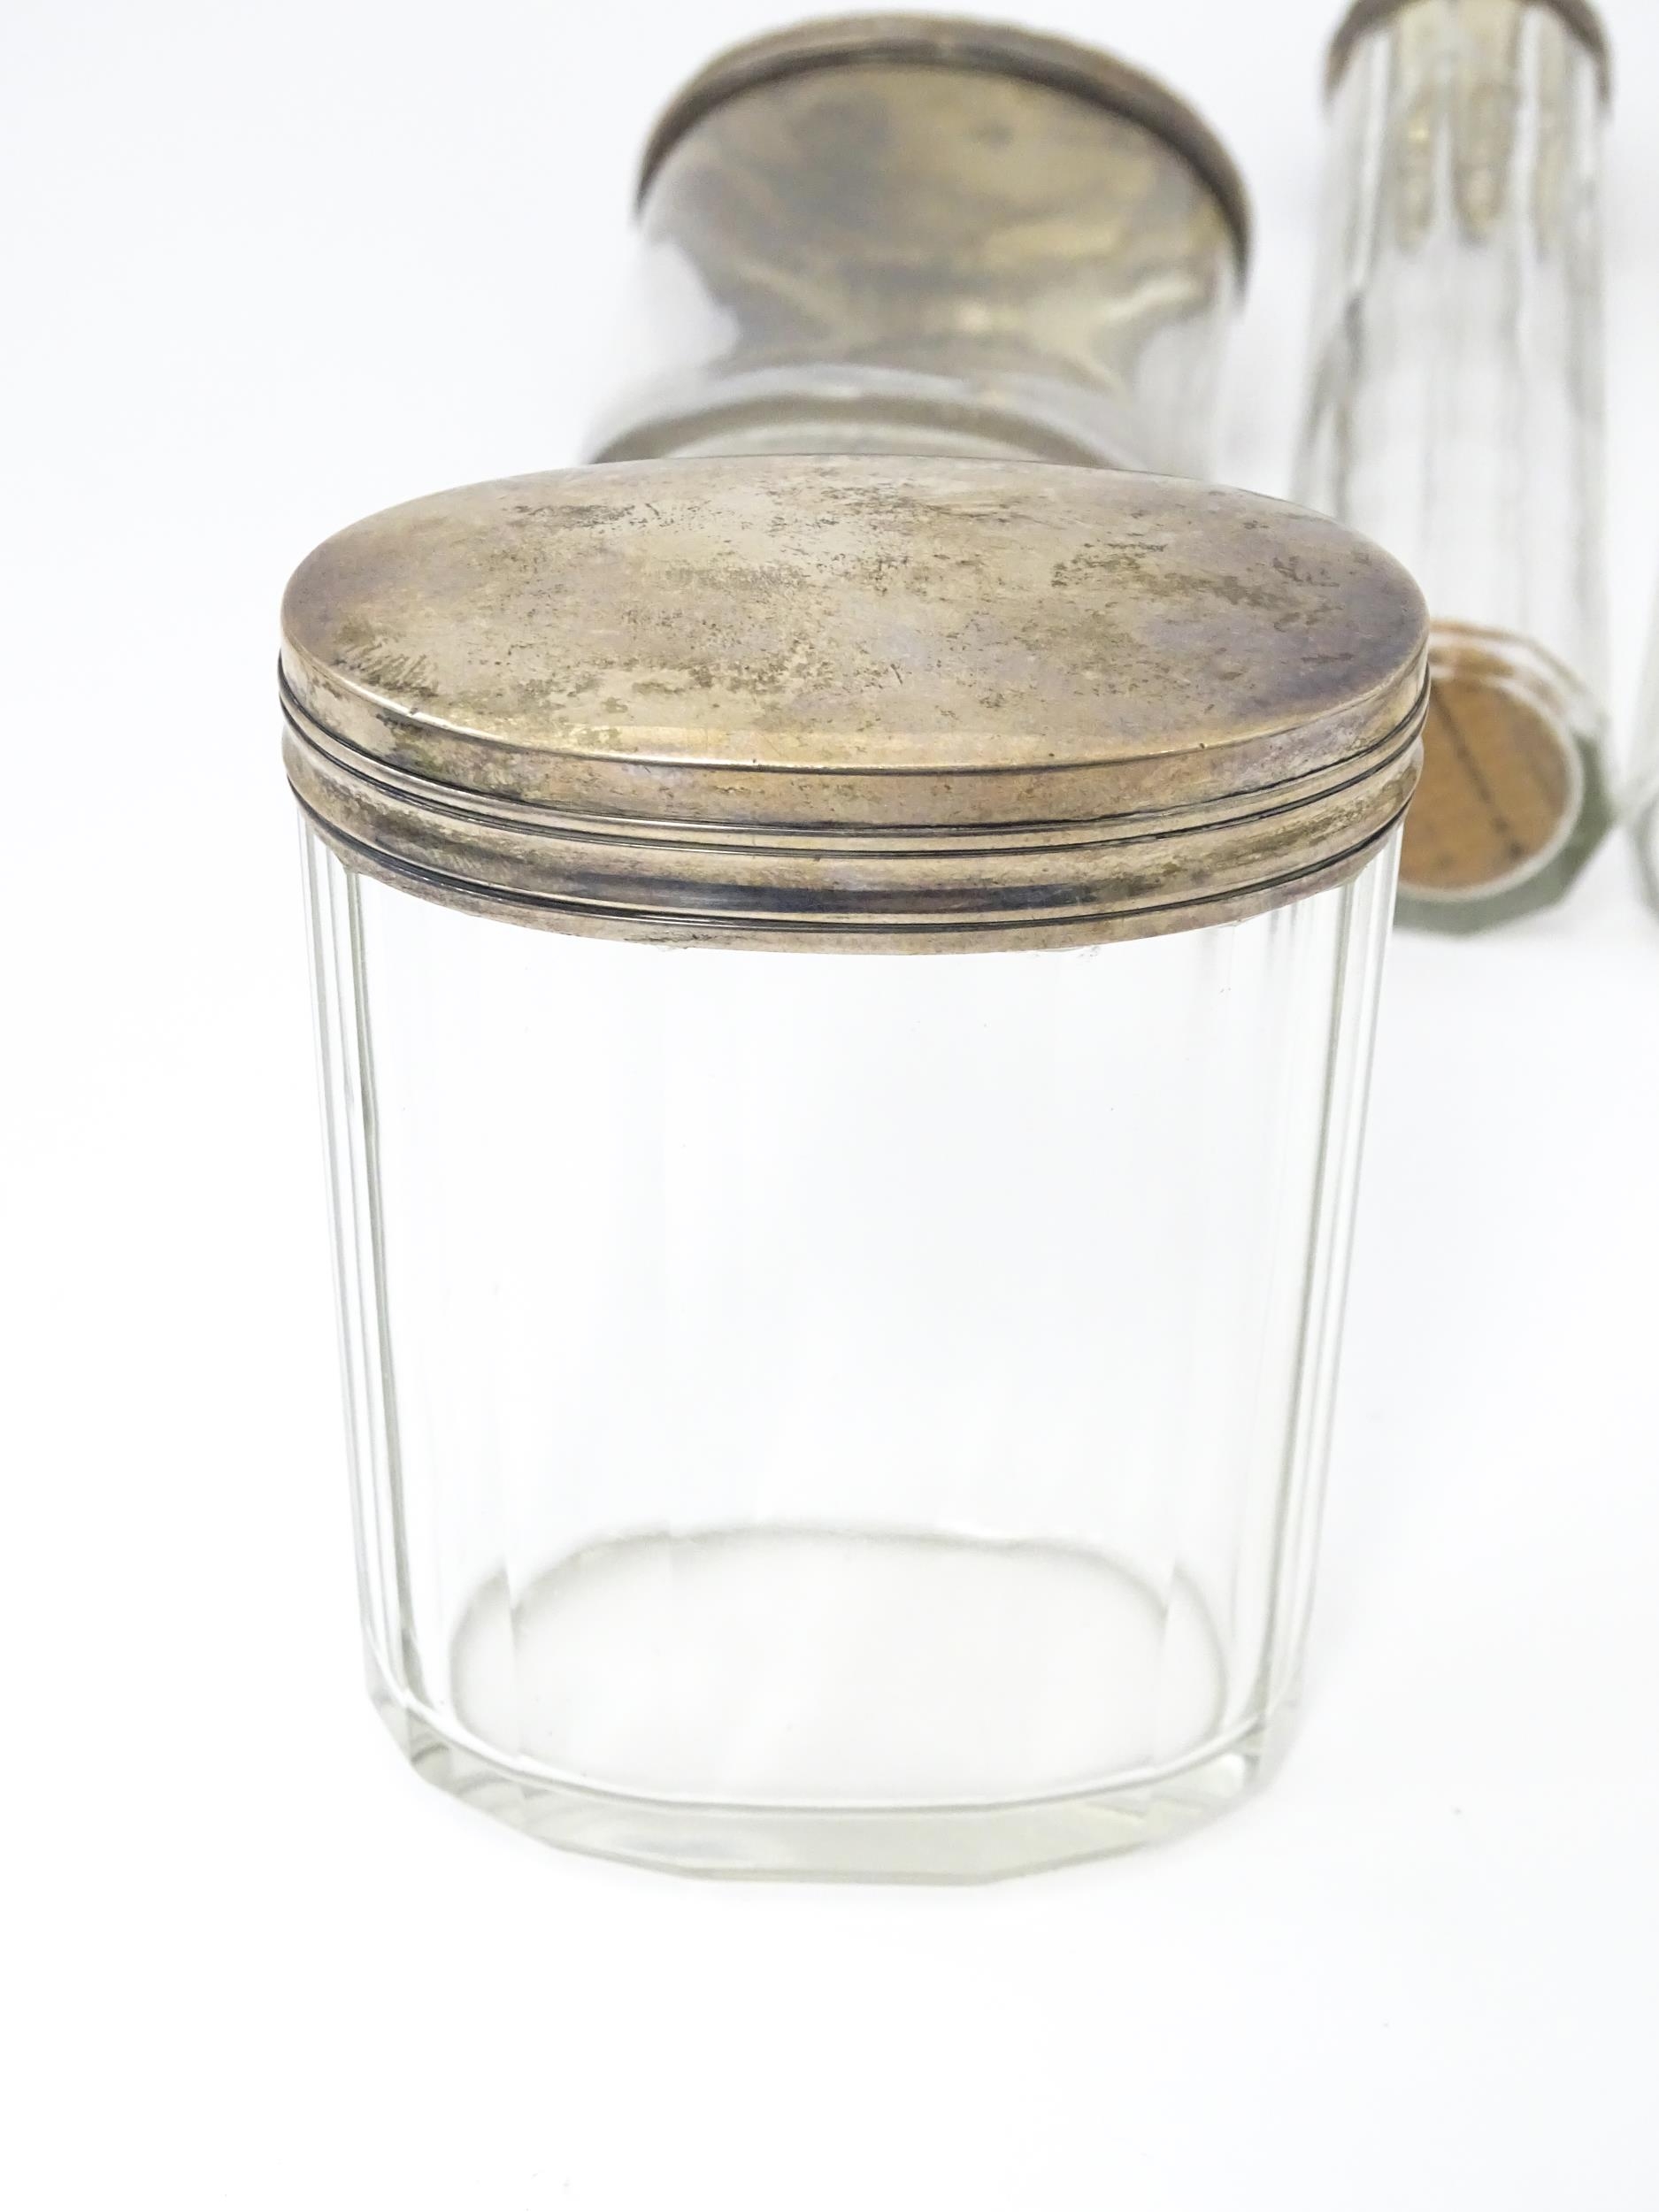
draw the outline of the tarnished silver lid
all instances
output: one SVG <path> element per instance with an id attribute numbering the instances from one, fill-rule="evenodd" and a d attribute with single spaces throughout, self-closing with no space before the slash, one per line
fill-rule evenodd
<path id="1" fill-rule="evenodd" d="M 1328 90 L 1334 91 L 1358 42 L 1372 29 L 1409 6 L 1439 4 L 1439 0 L 1356 0 L 1333 35 L 1328 55 L 1326 81 Z M 1606 30 L 1590 0 L 1512 0 L 1516 8 L 1536 7 L 1557 15 L 1586 48 L 1597 63 L 1603 99 L 1611 99 L 1613 59 Z"/>
<path id="2" fill-rule="evenodd" d="M 1426 612 L 1415 584 L 1387 555 L 1331 521 L 1258 496 L 1171 480 L 1025 463 L 793 458 L 618 464 L 462 488 L 372 517 L 325 542 L 298 570 L 285 598 L 282 664 L 288 772 L 303 808 L 348 863 L 430 898 L 551 928 L 691 942 L 946 950 L 1109 941 L 1229 921 L 1356 874 L 1398 821 L 1417 777 L 1425 693 Z"/>
<path id="3" fill-rule="evenodd" d="M 746 42 L 715 58 L 677 93 L 649 135 L 641 162 L 639 191 L 643 199 L 662 162 L 680 138 L 714 108 L 750 89 L 809 71 L 845 66 L 909 65 L 978 71 L 1027 80 L 1091 102 L 1143 127 L 1171 146 L 1193 169 L 1217 201 L 1233 233 L 1241 266 L 1248 258 L 1251 224 L 1248 191 L 1230 153 L 1200 115 L 1163 83 L 1111 56 L 1077 42 L 1009 25 L 958 18 L 894 13 L 811 20 Z"/>

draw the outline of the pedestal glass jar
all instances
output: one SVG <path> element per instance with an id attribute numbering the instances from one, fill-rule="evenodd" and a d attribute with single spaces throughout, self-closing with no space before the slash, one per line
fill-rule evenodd
<path id="1" fill-rule="evenodd" d="M 1495 924 L 1560 897 L 1608 826 L 1601 259 L 1598 180 L 1609 63 L 1602 32 L 1585 0 L 1358 0 L 1333 46 L 1325 232 L 1315 311 L 1313 367 L 1298 495 L 1374 536 L 1409 564 L 1425 587 L 1433 618 L 1434 702 L 1426 730 L 1425 777 L 1404 834 L 1400 911 L 1417 925 L 1461 930 Z"/>
<path id="2" fill-rule="evenodd" d="M 1402 570 L 1335 524 L 1247 495 L 1098 470 L 993 462 L 815 457 L 613 465 L 445 493 L 353 526 L 303 565 L 284 606 L 286 757 L 306 828 L 370 1687 L 388 1724 L 429 1778 L 556 1842 L 687 1870 L 944 1878 L 998 1875 L 1136 1844 L 1218 1809 L 1266 1769 L 1292 1711 L 1307 1618 L 1378 979 L 1425 703 L 1425 610 Z"/>
<path id="3" fill-rule="evenodd" d="M 595 457 L 622 459 L 678 453 L 837 451 L 1010 455 L 1208 473 L 1224 346 L 1238 303 L 1248 243 L 1246 194 L 1230 157 L 1199 117 L 1160 85 L 1107 55 L 1002 26 L 895 15 L 809 24 L 741 48 L 711 64 L 671 105 L 647 147 L 640 198 L 641 260 L 615 403 L 591 441 Z"/>

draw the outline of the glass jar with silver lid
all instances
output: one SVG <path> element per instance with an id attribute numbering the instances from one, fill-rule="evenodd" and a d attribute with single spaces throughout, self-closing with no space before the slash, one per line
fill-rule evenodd
<path id="1" fill-rule="evenodd" d="M 442 492 L 342 531 L 301 565 L 284 603 L 285 758 L 305 829 L 368 1678 L 378 1709 L 423 1774 L 553 1842 L 688 1871 L 920 1878 L 987 1878 L 1128 1847 L 1217 1812 L 1268 1770 L 1293 1713 L 1311 1592 L 1376 1001 L 1425 701 L 1426 611 L 1403 570 L 1337 524 L 1244 493 L 999 450 L 1039 444 L 1066 410 L 979 368 L 922 396 L 946 451 L 768 452 L 825 393 L 816 342 L 771 433 L 752 386 L 718 433 L 736 452 L 697 456 L 715 402 L 664 406 L 676 453 Z M 1236 240 L 1216 203 L 1215 280 L 1229 286 Z M 1156 446 L 1156 405 L 1101 413 Z M 1077 281 L 1095 297 L 1119 280 L 1085 261 Z"/>
<path id="2" fill-rule="evenodd" d="M 1024 457 L 1208 474 L 1226 342 L 1240 298 L 1250 235 L 1247 195 L 1231 157 L 1200 116 L 1161 84 L 1108 54 L 1010 27 L 943 18 L 879 16 L 805 24 L 719 57 L 670 104 L 644 153 L 639 204 L 640 253 L 613 403 L 590 442 L 595 457 L 834 450 Z"/>

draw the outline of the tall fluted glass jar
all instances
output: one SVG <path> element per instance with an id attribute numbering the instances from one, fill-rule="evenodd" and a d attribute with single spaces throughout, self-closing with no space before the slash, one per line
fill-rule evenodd
<path id="1" fill-rule="evenodd" d="M 1210 470 L 1225 343 L 1237 309 L 1248 247 L 1247 197 L 1231 158 L 1197 114 L 1160 85 L 1110 56 L 1009 27 L 935 18 L 870 17 L 806 25 L 734 50 L 695 78 L 665 112 L 646 151 L 640 198 L 641 257 L 615 400 L 590 443 L 595 457 L 834 450 L 1021 456 L 1203 475 Z"/>
<path id="2" fill-rule="evenodd" d="M 285 759 L 305 821 L 367 1663 L 373 1700 L 411 1759 L 433 1781 L 557 1843 L 691 1871 L 950 1878 L 994 1876 L 1128 1847 L 1219 1810 L 1269 1768 L 1294 1706 L 1308 1617 L 1378 982 L 1425 702 L 1426 612 L 1403 570 L 1335 524 L 1251 495 L 1112 471 L 993 461 L 757 457 L 604 465 L 444 493 L 352 526 L 305 561 L 284 604 Z"/>
<path id="3" fill-rule="evenodd" d="M 1406 829 L 1402 867 L 1402 916 L 1425 926 L 1475 929 L 1555 901 L 1565 889 L 1608 826 L 1601 257 L 1598 180 L 1609 65 L 1603 33 L 1585 0 L 1359 0 L 1332 50 L 1325 227 L 1315 313 L 1313 367 L 1298 495 L 1378 538 L 1419 576 L 1432 612 L 1434 687 L 1422 786 Z"/>

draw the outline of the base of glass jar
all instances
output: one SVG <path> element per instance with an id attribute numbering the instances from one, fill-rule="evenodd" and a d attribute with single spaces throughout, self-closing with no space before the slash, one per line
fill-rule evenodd
<path id="1" fill-rule="evenodd" d="M 418 1774 L 456 1798 L 557 1847 L 667 1872 L 708 1878 L 944 1884 L 987 1882 L 1048 1870 L 1170 1839 L 1207 1822 L 1238 1801 L 1270 1772 L 1282 1736 L 1281 1717 L 1148 1784 L 1071 1799 L 982 1808 L 823 1811 L 710 1806 L 599 1793 L 570 1785 L 530 1781 L 442 1732 L 385 1691 L 373 1701 Z"/>
<path id="2" fill-rule="evenodd" d="M 1444 934 L 1470 935 L 1497 928 L 1562 902 L 1600 847 L 1615 820 L 1599 743 L 1578 739 L 1571 741 L 1582 778 L 1581 796 L 1571 827 L 1544 865 L 1494 890 L 1447 896 L 1412 888 L 1401 882 L 1395 918 L 1402 927 Z"/>
<path id="3" fill-rule="evenodd" d="M 1407 818 L 1395 917 L 1402 926 L 1455 934 L 1482 933 L 1561 902 L 1614 822 L 1597 710 L 1578 679 L 1539 647 L 1520 637 L 1448 623 L 1436 626 L 1431 657 L 1435 695 L 1425 735 L 1425 774 Z"/>
<path id="4" fill-rule="evenodd" d="M 1123 1851 L 1179 1833 L 1229 1807 L 1266 1772 L 1284 1737 L 1287 1702 L 1242 1722 L 1225 1715 L 1221 1647 L 1195 1591 L 1179 1579 L 1159 1594 L 1119 1563 L 1082 1548 L 902 1533 L 795 1529 L 645 1533 L 594 1545 L 509 1600 L 499 1583 L 486 1586 L 467 1610 L 451 1658 L 455 1718 L 401 1694 L 371 1669 L 375 1705 L 418 1772 L 451 1794 L 558 1847 L 680 1872 L 710 1876 L 943 1882 L 990 1880 Z M 1174 1742 L 1180 1749 L 1156 1765 L 1134 1752 Z"/>

